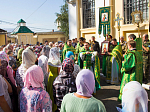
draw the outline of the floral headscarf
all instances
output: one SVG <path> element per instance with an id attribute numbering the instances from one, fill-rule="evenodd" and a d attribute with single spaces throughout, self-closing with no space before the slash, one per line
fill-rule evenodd
<path id="1" fill-rule="evenodd" d="M 64 71 L 68 74 L 72 73 L 74 70 L 74 61 L 72 60 L 73 59 L 67 58 L 63 60 L 62 67 L 63 72 Z"/>
<path id="2" fill-rule="evenodd" d="M 1 60 L 5 60 L 5 61 L 9 62 L 9 60 L 8 56 L 4 51 L 0 51 L 0 58 Z"/>

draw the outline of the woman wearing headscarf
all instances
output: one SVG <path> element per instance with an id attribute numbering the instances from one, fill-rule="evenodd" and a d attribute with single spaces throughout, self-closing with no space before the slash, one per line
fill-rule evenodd
<path id="1" fill-rule="evenodd" d="M 124 86 L 123 90 L 122 99 L 122 109 L 118 108 L 117 108 L 119 112 L 148 112 L 148 97 L 147 93 L 144 88 L 143 88 L 139 82 L 135 81 L 132 81 L 128 83 Z"/>
<path id="2" fill-rule="evenodd" d="M 74 65 L 74 70 L 72 74 L 73 74 L 76 79 L 78 72 L 79 74 L 80 69 L 79 65 L 75 64 Z M 70 59 L 74 60 L 74 53 L 72 51 L 68 51 L 66 54 L 66 58 L 70 58 Z"/>
<path id="3" fill-rule="evenodd" d="M 55 112 L 56 108 L 57 110 L 57 106 L 54 102 L 53 93 L 53 83 L 55 79 L 59 74 L 59 73 L 61 66 L 60 56 L 59 52 L 59 48 L 55 47 L 51 48 L 50 50 L 48 63 L 48 67 L 50 72 L 47 85 L 47 91 L 49 94 L 52 101 L 52 106 L 53 112 Z"/>
<path id="4" fill-rule="evenodd" d="M 77 76 L 76 80 L 76 84 L 77 92 L 75 93 L 71 93 L 64 96 L 61 106 L 61 111 L 59 112 L 106 112 L 105 106 L 103 104 L 100 100 L 98 100 L 92 96 L 93 90 L 94 92 L 95 82 L 94 75 L 91 71 L 87 69 L 82 69 L 84 70 L 81 70 Z"/>
<path id="5" fill-rule="evenodd" d="M 13 105 L 12 104 L 13 108 L 13 111 L 17 111 L 18 101 L 17 99 L 18 97 L 16 85 L 16 82 L 13 76 L 13 70 L 9 64 L 9 59 L 7 54 L 3 51 L 1 51 L 0 54 L 0 60 L 6 61 L 7 63 L 7 68 L 2 70 L 1 71 L 1 72 L 5 78 L 9 83 L 10 84 L 12 89 L 12 93 L 10 95 L 11 101 Z"/>
<path id="6" fill-rule="evenodd" d="M 20 112 L 33 112 L 31 111 L 36 112 L 52 112 L 52 103 L 49 95 L 44 89 L 44 87 L 42 83 L 44 78 L 43 76 L 43 72 L 41 68 L 39 66 L 35 65 L 32 66 L 26 71 L 25 76 L 23 82 L 24 80 L 24 87 L 21 92 L 20 95 Z"/>
<path id="7" fill-rule="evenodd" d="M 75 77 L 74 77 L 72 73 L 73 73 L 74 69 L 74 61 L 72 59 L 68 58 L 64 59 L 62 64 L 62 68 L 63 72 L 62 70 L 59 75 L 55 80 L 53 84 L 53 89 L 54 87 L 53 91 L 54 95 L 53 94 L 55 102 L 57 106 L 57 110 L 60 111 L 61 105 L 63 98 L 67 93 L 71 93 L 76 91 Z M 74 111 L 69 111 L 72 112 Z"/>
<path id="8" fill-rule="evenodd" d="M 16 81 L 17 87 L 18 85 L 21 89 L 24 85 L 24 82 L 23 81 L 24 75 L 27 69 L 35 64 L 36 59 L 35 55 L 31 49 L 30 47 L 26 48 L 22 53 L 22 63 L 18 69 L 17 68 L 16 75 Z"/>
<path id="9" fill-rule="evenodd" d="M 48 59 L 49 57 L 50 47 L 48 46 L 44 46 L 42 49 L 41 55 L 42 54 L 44 54 Z"/>
<path id="10" fill-rule="evenodd" d="M 3 77 L 7 78 L 8 77 L 13 84 L 14 85 L 16 85 L 16 82 L 13 76 L 13 70 L 11 66 L 9 64 L 9 58 L 7 54 L 3 51 L 0 51 L 0 59 L 3 60 L 7 61 L 8 65 L 6 70 L 7 72 L 7 77 L 6 75 Z M 4 72 L 5 72 L 5 71 L 4 70 Z"/>
<path id="11" fill-rule="evenodd" d="M 11 100 L 9 94 L 10 93 L 12 93 L 12 89 L 10 84 L 9 83 L 4 77 L 6 75 L 6 71 L 8 64 L 8 62 L 3 58 L 4 59 L 0 59 L 0 112 L 12 112 L 12 109 L 11 111 L 12 107 Z"/>
<path id="12" fill-rule="evenodd" d="M 18 68 L 22 63 L 22 53 L 24 49 L 22 48 L 18 50 L 17 61 L 18 59 L 17 64 Z"/>
<path id="13" fill-rule="evenodd" d="M 46 47 L 44 46 L 42 51 L 42 55 L 38 58 L 38 64 L 42 69 L 44 77 L 44 86 L 47 86 L 48 79 L 48 75 L 49 75 L 47 71 L 48 67 L 48 59 L 49 55 L 47 58 L 46 54 L 47 56 L 47 51 L 49 53 L 46 49 Z M 48 47 L 47 46 L 47 48 L 48 48 Z M 50 51 L 50 48 L 49 49 Z"/>
<path id="14" fill-rule="evenodd" d="M 53 42 L 49 42 L 49 47 L 52 48 L 53 46 Z"/>

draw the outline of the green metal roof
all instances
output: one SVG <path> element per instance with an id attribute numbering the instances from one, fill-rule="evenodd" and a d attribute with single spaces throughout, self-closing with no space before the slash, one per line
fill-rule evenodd
<path id="1" fill-rule="evenodd" d="M 11 34 L 24 33 L 35 33 L 32 31 L 27 27 L 25 26 L 20 26 L 16 27 L 16 28 Z"/>
<path id="2" fill-rule="evenodd" d="M 16 23 L 27 23 L 22 19 L 21 19 Z"/>

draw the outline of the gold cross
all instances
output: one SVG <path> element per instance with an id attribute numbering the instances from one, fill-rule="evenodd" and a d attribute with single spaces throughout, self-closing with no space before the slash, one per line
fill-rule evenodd
<path id="1" fill-rule="evenodd" d="M 121 18 L 120 19 L 120 14 L 118 13 L 115 15 L 118 17 L 113 20 L 119 24 L 117 24 L 118 26 L 118 31 L 120 31 L 120 21 L 124 19 L 123 17 Z"/>

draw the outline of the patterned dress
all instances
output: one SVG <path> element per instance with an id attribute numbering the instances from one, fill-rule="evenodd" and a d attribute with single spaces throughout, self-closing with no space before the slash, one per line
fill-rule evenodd
<path id="1" fill-rule="evenodd" d="M 17 68 L 16 75 L 16 82 L 17 86 L 20 86 L 22 88 L 24 85 L 23 79 L 24 77 L 24 73 L 23 66 L 22 63 L 18 69 Z"/>
<path id="2" fill-rule="evenodd" d="M 48 93 L 44 90 L 41 88 L 34 88 L 30 87 L 29 89 L 26 87 L 27 88 L 23 88 L 20 94 L 20 112 L 52 112 L 52 103 Z"/>
<path id="3" fill-rule="evenodd" d="M 58 77 L 57 76 L 53 84 L 53 90 L 54 98 L 55 102 L 57 105 L 58 110 L 60 110 L 62 101 L 64 96 L 68 93 L 76 92 L 77 90 L 76 91 L 75 77 L 71 74 L 67 74 L 63 71 L 62 70 Z"/>

